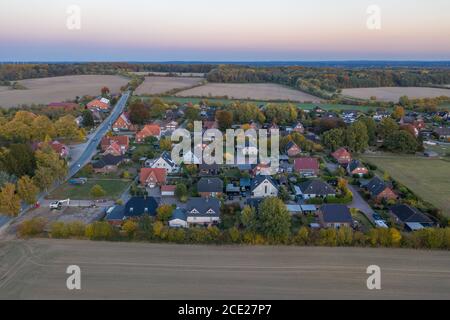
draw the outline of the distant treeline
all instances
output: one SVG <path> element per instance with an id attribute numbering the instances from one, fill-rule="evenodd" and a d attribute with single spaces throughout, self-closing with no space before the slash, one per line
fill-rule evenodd
<path id="1" fill-rule="evenodd" d="M 152 72 L 201 73 L 207 73 L 217 66 L 200 64 L 141 64 L 119 63 L 57 63 L 53 64 L 0 64 L 0 84 L 9 85 L 9 82 L 26 79 L 40 78 L 60 76 L 75 75 L 97 74 L 104 75 L 111 75 L 126 72 Z"/>
<path id="2" fill-rule="evenodd" d="M 352 69 L 332 68 L 315 68 L 294 66 L 290 67 L 275 67 L 267 68 L 265 67 L 227 66 L 222 65 L 209 73 L 207 77 L 208 81 L 213 82 L 245 83 L 266 82 L 276 83 L 299 89 L 324 98 L 330 98 L 341 89 L 348 88 L 381 87 L 389 87 L 398 86 L 402 87 L 413 86 L 418 86 L 441 85 L 450 83 L 450 69 L 446 68 L 433 68 L 429 69 L 407 68 L 390 68 L 370 69 L 356 68 Z"/>

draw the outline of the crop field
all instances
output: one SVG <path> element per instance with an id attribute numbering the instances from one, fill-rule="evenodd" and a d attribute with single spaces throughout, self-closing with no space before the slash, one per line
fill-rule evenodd
<path id="1" fill-rule="evenodd" d="M 132 72 L 133 74 L 138 75 L 143 75 L 145 76 L 150 74 L 153 76 L 166 76 L 175 74 L 179 77 L 203 77 L 206 75 L 203 73 L 177 73 L 171 72 L 173 73 L 165 72 L 157 72 L 149 71 L 146 71 L 142 72 Z"/>
<path id="2" fill-rule="evenodd" d="M 272 100 L 286 101 L 305 102 L 318 102 L 322 99 L 300 91 L 275 84 L 256 83 L 251 84 L 210 83 L 205 85 L 180 92 L 175 95 L 179 97 L 227 97 L 231 99 L 261 100 L 265 101 Z"/>
<path id="3" fill-rule="evenodd" d="M 140 86 L 139 86 L 135 92 L 135 94 L 140 95 L 152 95 L 163 94 L 170 91 L 177 89 L 182 89 L 189 88 L 193 86 L 198 85 L 204 80 L 203 78 L 189 77 L 171 77 L 155 76 L 150 77 L 146 77 L 144 83 Z"/>
<path id="4" fill-rule="evenodd" d="M 450 218 L 450 162 L 437 159 L 436 160 L 411 156 L 365 156 L 364 160 L 376 165 L 381 169 L 387 172 L 395 179 L 406 186 L 425 201 L 429 202 L 441 209 L 446 216 Z"/>
<path id="5" fill-rule="evenodd" d="M 450 90 L 442 88 L 410 87 L 380 87 L 378 88 L 363 88 L 343 89 L 342 92 L 343 95 L 352 97 L 360 99 L 369 99 L 372 97 L 376 97 L 378 101 L 394 102 L 398 102 L 401 96 L 407 96 L 412 99 L 415 98 L 432 98 L 442 96 L 450 96 Z"/>
<path id="6" fill-rule="evenodd" d="M 123 77 L 108 75 L 78 75 L 76 76 L 69 76 L 33 79 L 17 81 L 27 89 L 21 90 L 13 90 L 0 88 L 0 106 L 5 107 L 13 107 L 25 104 L 47 104 L 53 102 L 60 102 L 74 99 L 78 96 L 89 95 L 99 95 L 102 87 L 106 86 L 110 89 L 112 93 L 119 93 L 120 87 L 127 84 L 129 80 Z"/>

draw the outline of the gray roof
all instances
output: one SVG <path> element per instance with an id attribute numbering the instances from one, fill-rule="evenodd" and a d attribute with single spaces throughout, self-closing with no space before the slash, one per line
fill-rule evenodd
<path id="1" fill-rule="evenodd" d="M 176 166 L 175 162 L 171 159 L 171 155 L 170 153 L 166 151 L 161 154 L 161 158 L 166 162 L 172 167 L 175 167 Z"/>
<path id="2" fill-rule="evenodd" d="M 197 191 L 200 192 L 223 192 L 223 182 L 221 179 L 217 178 L 201 178 L 198 183 L 197 186 Z"/>
<path id="3" fill-rule="evenodd" d="M 335 189 L 327 183 L 321 180 L 315 179 L 301 183 L 299 186 L 303 194 L 309 194 L 325 196 L 328 195 L 335 195 L 336 193 Z"/>
<path id="4" fill-rule="evenodd" d="M 260 175 L 258 176 L 252 180 L 251 190 L 253 191 L 254 190 L 261 184 L 266 180 L 268 180 L 274 187 L 278 188 L 278 184 L 275 182 L 271 176 L 266 176 Z"/>
<path id="5" fill-rule="evenodd" d="M 102 156 L 97 162 L 96 160 L 93 164 L 93 168 L 100 169 L 100 168 L 104 168 L 105 166 L 109 166 L 113 165 L 116 166 L 120 164 L 121 162 L 125 160 L 125 156 L 121 155 L 122 156 L 115 156 L 110 154 L 106 154 L 108 155 Z"/>
<path id="6" fill-rule="evenodd" d="M 187 202 L 186 207 L 187 215 L 191 217 L 195 216 L 197 217 L 202 216 L 206 216 L 210 217 L 212 216 L 216 217 L 220 216 L 220 203 L 218 199 L 212 198 L 208 199 L 202 198 L 192 198 Z M 192 213 L 193 209 L 199 212 L 197 213 Z M 208 213 L 209 210 L 211 210 L 215 213 Z"/>
<path id="7" fill-rule="evenodd" d="M 364 167 L 364 166 L 359 160 L 353 159 L 349 164 L 348 166 L 350 171 L 351 172 L 358 168 L 359 167 Z"/>
<path id="8" fill-rule="evenodd" d="M 424 214 L 417 209 L 413 207 L 411 207 L 407 205 L 400 204 L 392 207 L 390 209 L 393 214 L 398 217 L 398 219 L 404 223 L 420 223 L 431 224 L 434 222 Z"/>
<path id="9" fill-rule="evenodd" d="M 385 190 L 388 186 L 385 182 L 378 177 L 374 177 L 373 179 L 368 182 L 365 186 L 372 196 L 377 196 Z"/>
<path id="10" fill-rule="evenodd" d="M 177 208 L 173 213 L 171 219 L 172 220 L 178 219 L 183 221 L 187 221 L 187 215 L 185 211 L 179 208 Z"/>
<path id="11" fill-rule="evenodd" d="M 106 220 L 109 221 L 115 221 L 122 220 L 124 219 L 124 215 L 125 207 L 123 206 L 114 206 L 107 211 Z"/>
<path id="12" fill-rule="evenodd" d="M 326 205 L 322 205 L 320 210 L 322 214 L 323 221 L 326 223 L 352 223 L 353 221 L 352 216 L 349 209 L 346 205 L 336 204 L 324 204 Z"/>

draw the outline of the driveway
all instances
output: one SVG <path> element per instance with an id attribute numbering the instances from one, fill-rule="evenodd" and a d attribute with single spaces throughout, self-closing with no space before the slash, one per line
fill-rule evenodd
<path id="1" fill-rule="evenodd" d="M 373 223 L 374 223 L 375 219 L 374 221 L 373 214 L 374 216 L 375 212 L 361 195 L 359 192 L 358 188 L 354 186 L 349 184 L 348 187 L 353 194 L 353 200 L 349 207 L 357 209 L 363 213 L 364 213 L 367 218 Z"/>

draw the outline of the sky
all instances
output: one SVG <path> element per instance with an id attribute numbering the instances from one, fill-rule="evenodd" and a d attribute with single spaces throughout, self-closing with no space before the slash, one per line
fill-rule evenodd
<path id="1" fill-rule="evenodd" d="M 227 0 L 27 0 L 0 0 L 0 61 L 296 61 L 341 60 L 450 60 L 450 0 L 444 0 Z M 374 5 L 381 10 L 368 13 L 368 8 Z M 70 6 L 75 6 L 81 10 L 69 11 Z M 79 22 L 79 28 L 73 28 Z"/>

